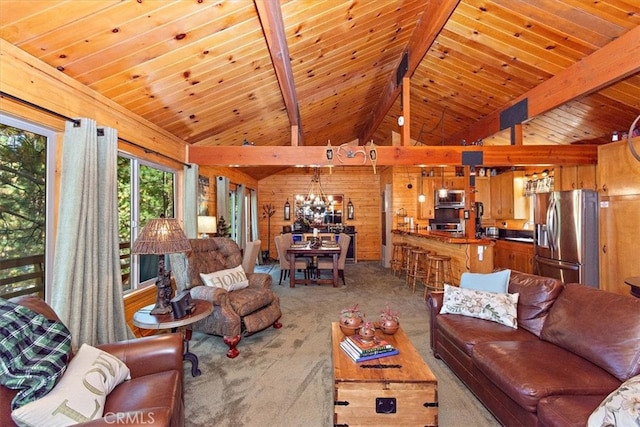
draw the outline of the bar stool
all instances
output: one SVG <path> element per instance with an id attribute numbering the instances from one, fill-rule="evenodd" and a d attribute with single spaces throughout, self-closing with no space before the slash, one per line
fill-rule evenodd
<path id="1" fill-rule="evenodd" d="M 427 276 L 426 275 L 427 257 L 430 251 L 419 248 L 410 250 L 410 268 L 407 274 L 409 285 L 413 287 L 413 291 L 415 294 L 416 281 L 419 280 L 424 282 Z"/>
<path id="2" fill-rule="evenodd" d="M 410 268 L 411 250 L 418 249 L 418 246 L 407 244 L 402 247 L 403 257 L 403 262 L 402 269 L 401 273 L 405 275 L 405 283 L 408 284 L 409 282 L 408 275 Z"/>
<path id="3" fill-rule="evenodd" d="M 391 271 L 394 276 L 398 275 L 399 276 L 402 270 L 403 262 L 403 248 L 407 244 L 400 242 L 393 242 L 392 258 L 390 263 L 391 265 Z"/>
<path id="4" fill-rule="evenodd" d="M 427 265 L 426 280 L 424 284 L 425 287 L 424 296 L 425 300 L 429 291 L 440 291 L 444 290 L 444 284 L 452 284 L 452 276 L 451 257 L 449 256 L 433 254 L 429 254 L 427 257 Z"/>

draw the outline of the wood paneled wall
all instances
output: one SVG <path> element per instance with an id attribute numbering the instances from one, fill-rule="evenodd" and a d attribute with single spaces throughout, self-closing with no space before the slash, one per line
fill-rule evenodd
<path id="1" fill-rule="evenodd" d="M 419 205 L 418 198 L 420 190 L 419 181 L 421 172 L 420 168 L 410 167 L 395 167 L 390 169 L 392 176 L 392 207 L 391 211 L 393 215 L 392 222 L 392 229 L 398 229 L 398 222 L 402 219 L 397 216 L 397 212 L 401 209 L 405 210 L 408 217 L 414 217 L 414 225 L 418 223 L 418 209 Z M 424 226 L 428 225 L 424 219 L 424 223 L 419 225 Z"/>
<path id="2" fill-rule="evenodd" d="M 371 167 L 351 167 L 335 166 L 331 175 L 328 168 L 322 168 L 320 180 L 326 194 L 340 194 L 344 196 L 345 211 L 349 198 L 354 205 L 355 211 L 355 220 L 345 220 L 347 225 L 355 226 L 357 234 L 357 260 L 379 260 L 381 256 L 381 217 L 380 174 L 374 175 Z M 287 199 L 292 206 L 295 194 L 305 194 L 308 190 L 313 172 L 313 168 L 290 168 L 284 171 L 261 180 L 258 185 L 259 214 L 262 215 L 262 206 L 270 203 L 274 205 L 276 212 L 271 218 L 271 230 L 267 230 L 267 218 L 259 218 L 260 235 L 262 240 L 262 250 L 269 249 L 271 258 L 277 258 L 277 254 L 274 239 L 275 235 L 280 234 L 283 226 L 292 224 L 294 217 L 289 221 L 284 221 L 284 205 Z"/>
<path id="3" fill-rule="evenodd" d="M 146 336 L 155 334 L 158 330 L 141 329 L 134 325 L 132 321 L 134 313 L 140 309 L 156 302 L 157 290 L 156 286 L 151 285 L 140 289 L 134 290 L 124 295 L 125 320 L 136 337 Z"/>

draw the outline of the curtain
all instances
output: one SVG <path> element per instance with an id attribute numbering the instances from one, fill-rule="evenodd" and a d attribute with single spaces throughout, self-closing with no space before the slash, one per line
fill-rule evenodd
<path id="1" fill-rule="evenodd" d="M 245 185 L 238 185 L 236 190 L 237 198 L 236 206 L 237 218 L 237 242 L 239 246 L 244 250 L 247 246 L 247 225 L 246 220 L 247 212 L 245 212 Z"/>
<path id="2" fill-rule="evenodd" d="M 79 126 L 70 122 L 66 124 L 63 145 L 57 232 L 55 249 L 52 294 L 52 306 L 61 319 L 72 333 L 72 345 L 75 350 L 83 343 L 95 345 L 127 339 L 133 337 L 125 321 L 119 253 L 117 181 L 117 131 L 110 128 L 97 128 L 95 121 L 81 118 Z"/>
<path id="3" fill-rule="evenodd" d="M 191 164 L 190 168 L 186 166 L 184 168 L 184 210 L 183 214 L 184 222 L 183 227 L 185 234 L 188 238 L 197 238 L 198 233 L 197 230 L 198 203 L 198 188 L 199 168 L 197 164 Z"/>
<path id="4" fill-rule="evenodd" d="M 229 178 L 222 176 L 218 176 L 216 180 L 216 198 L 217 214 L 218 224 L 220 224 L 220 220 L 223 216 L 228 227 L 231 223 L 229 213 Z"/>
<path id="5" fill-rule="evenodd" d="M 250 226 L 251 228 L 251 234 L 253 237 L 253 241 L 261 239 L 259 235 L 258 218 L 258 211 L 257 190 L 253 189 L 250 189 L 250 194 L 251 216 L 250 214 L 251 222 Z"/>
<path id="6" fill-rule="evenodd" d="M 250 189 L 250 208 L 251 210 L 250 215 L 250 219 L 251 223 L 250 226 L 251 230 L 251 234 L 253 241 L 260 240 L 259 234 L 258 219 L 258 214 L 257 191 L 254 189 Z M 258 256 L 258 264 L 262 264 L 261 256 Z M 261 248 L 258 249 L 261 250 Z"/>

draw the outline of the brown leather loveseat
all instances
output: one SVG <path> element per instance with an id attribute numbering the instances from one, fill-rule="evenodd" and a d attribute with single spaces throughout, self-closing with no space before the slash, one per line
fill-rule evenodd
<path id="1" fill-rule="evenodd" d="M 108 426 L 112 425 L 127 426 L 147 424 L 153 419 L 153 426 L 182 427 L 185 423 L 183 384 L 183 335 L 178 333 L 172 333 L 95 346 L 123 361 L 130 370 L 131 379 L 120 384 L 107 396 L 104 409 L 105 417 L 76 425 L 89 426 Z M 60 321 L 58 317 L 51 307 L 39 297 L 33 296 L 15 297 L 10 300 L 46 317 L 50 320 Z M 0 426 L 16 426 L 11 417 L 11 402 L 17 391 L 0 385 Z"/>
<path id="2" fill-rule="evenodd" d="M 439 314 L 443 303 L 443 292 L 432 292 L 427 299 L 431 322 L 431 348 L 435 356 L 442 359 L 504 426 L 585 426 L 590 415 L 607 396 L 625 381 L 640 373 L 640 300 L 576 284 L 565 284 L 554 279 L 512 271 L 507 292 L 519 294 L 517 309 L 518 328 L 514 329 L 494 322 L 455 314 Z"/>

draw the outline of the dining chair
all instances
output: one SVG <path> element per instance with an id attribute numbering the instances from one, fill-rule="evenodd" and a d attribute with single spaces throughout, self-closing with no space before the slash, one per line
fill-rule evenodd
<path id="1" fill-rule="evenodd" d="M 338 244 L 340 247 L 340 252 L 338 260 L 338 275 L 342 280 L 344 285 L 346 286 L 344 271 L 346 261 L 346 257 L 351 238 L 352 237 L 344 233 L 340 233 L 338 237 Z M 326 257 L 318 257 L 317 266 L 317 273 L 319 278 L 322 270 L 329 270 L 333 271 L 333 259 Z"/>
<path id="2" fill-rule="evenodd" d="M 257 240 L 252 242 L 248 242 L 244 251 L 242 265 L 243 269 L 246 274 L 252 274 L 256 265 L 261 246 L 261 240 Z"/>
<path id="3" fill-rule="evenodd" d="M 280 272 L 279 285 L 282 285 L 283 278 L 286 280 L 290 273 L 290 266 L 289 257 L 287 250 L 291 245 L 290 240 L 283 235 L 277 235 L 274 237 L 280 265 Z M 309 266 L 308 260 L 301 257 L 296 257 L 295 265 L 294 266 L 296 271 L 302 270 L 304 273 L 304 278 L 307 279 Z"/>

